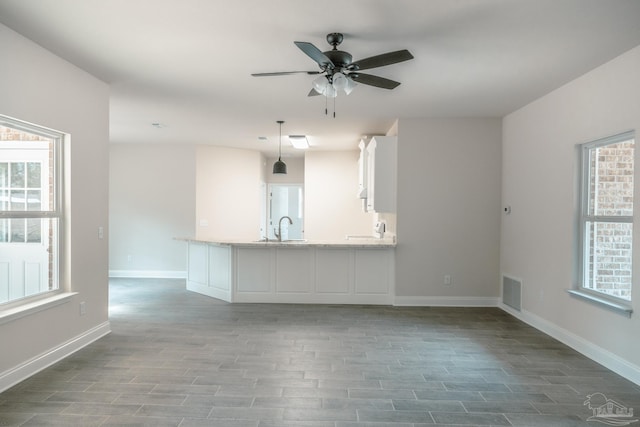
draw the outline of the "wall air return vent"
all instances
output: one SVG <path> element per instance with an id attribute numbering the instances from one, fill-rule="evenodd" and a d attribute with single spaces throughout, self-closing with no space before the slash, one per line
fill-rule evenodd
<path id="1" fill-rule="evenodd" d="M 502 302 L 506 305 L 518 311 L 521 311 L 521 302 L 522 284 L 521 280 L 512 278 L 507 276 L 503 275 L 502 280 Z"/>

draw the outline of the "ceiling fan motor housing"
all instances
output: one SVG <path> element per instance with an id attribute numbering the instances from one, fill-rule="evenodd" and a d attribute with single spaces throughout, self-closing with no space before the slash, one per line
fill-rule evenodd
<path id="1" fill-rule="evenodd" d="M 327 34 L 326 39 L 328 43 L 329 44 L 330 44 L 335 50 L 338 45 L 342 43 L 343 39 L 343 34 L 339 33 L 335 32 L 337 33 L 331 33 Z"/>
<path id="2" fill-rule="evenodd" d="M 326 37 L 327 42 L 333 47 L 333 49 L 322 53 L 332 62 L 333 66 L 332 68 L 330 64 L 325 70 L 329 73 L 329 77 L 338 72 L 343 72 L 352 62 L 352 56 L 350 53 L 343 51 L 337 49 L 337 46 L 341 44 L 343 40 L 343 34 L 339 33 L 329 33 Z"/>
<path id="3" fill-rule="evenodd" d="M 336 72 L 343 68 L 346 68 L 352 61 L 352 55 L 347 52 L 338 50 L 331 50 L 326 52 L 323 52 L 331 61 L 335 66 Z"/>

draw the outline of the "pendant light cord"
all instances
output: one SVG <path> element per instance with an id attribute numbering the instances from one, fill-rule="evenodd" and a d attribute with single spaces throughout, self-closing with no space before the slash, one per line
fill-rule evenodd
<path id="1" fill-rule="evenodd" d="M 278 121 L 280 129 L 279 134 L 279 160 L 281 160 L 281 150 L 282 132 L 282 124 L 285 122 L 281 120 Z"/>

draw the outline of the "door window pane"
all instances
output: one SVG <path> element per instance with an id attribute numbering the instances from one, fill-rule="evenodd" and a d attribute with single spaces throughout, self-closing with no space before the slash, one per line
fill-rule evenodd
<path id="1" fill-rule="evenodd" d="M 41 199 L 41 190 L 27 190 L 26 195 L 27 193 L 27 210 L 32 211 L 38 211 L 43 209 Z"/>
<path id="2" fill-rule="evenodd" d="M 5 243 L 9 241 L 9 236 L 8 232 L 9 228 L 9 220 L 5 219 L 0 219 L 0 243 Z"/>
<path id="3" fill-rule="evenodd" d="M 22 162 L 18 163 L 13 161 L 10 165 L 11 183 L 11 187 L 16 188 L 25 188 L 25 163 Z"/>
<path id="4" fill-rule="evenodd" d="M 27 165 L 27 188 L 41 188 L 41 164 L 37 162 L 29 162 L 25 165 Z"/>
<path id="5" fill-rule="evenodd" d="M 27 243 L 40 243 L 41 241 L 42 220 L 38 218 L 36 219 L 27 219 L 27 234 L 26 239 Z"/>
<path id="6" fill-rule="evenodd" d="M 11 190 L 11 202 L 10 211 L 26 211 L 26 192 L 23 190 Z"/>
<path id="7" fill-rule="evenodd" d="M 10 219 L 10 232 L 11 234 L 10 241 L 14 243 L 21 243 L 25 242 L 25 219 Z"/>
<path id="8" fill-rule="evenodd" d="M 0 188 L 4 188 L 8 187 L 8 163 L 6 162 L 0 162 Z"/>

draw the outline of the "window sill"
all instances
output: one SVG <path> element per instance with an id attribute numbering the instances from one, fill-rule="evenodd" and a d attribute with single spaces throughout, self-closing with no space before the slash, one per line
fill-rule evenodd
<path id="1" fill-rule="evenodd" d="M 601 297 L 592 293 L 574 289 L 567 290 L 567 292 L 572 295 L 586 300 L 593 303 L 597 304 L 614 311 L 624 314 L 630 318 L 633 310 L 630 304 L 626 304 L 621 302 L 613 301 L 605 297 Z"/>
<path id="2" fill-rule="evenodd" d="M 35 313 L 49 309 L 53 307 L 67 303 L 71 300 L 73 296 L 77 295 L 77 292 L 67 292 L 63 293 L 60 293 L 53 296 L 41 299 L 4 310 L 0 310 L 0 325 L 4 324 Z"/>

